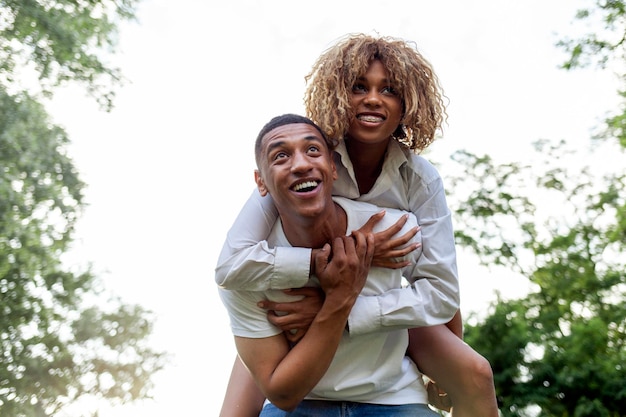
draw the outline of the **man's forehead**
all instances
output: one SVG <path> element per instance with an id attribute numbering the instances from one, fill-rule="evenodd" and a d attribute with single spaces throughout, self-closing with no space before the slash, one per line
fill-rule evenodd
<path id="1" fill-rule="evenodd" d="M 304 123 L 292 123 L 279 126 L 269 131 L 263 136 L 262 141 L 267 144 L 271 141 L 289 139 L 301 139 L 318 140 L 325 143 L 324 139 L 318 130 L 312 125 Z"/>

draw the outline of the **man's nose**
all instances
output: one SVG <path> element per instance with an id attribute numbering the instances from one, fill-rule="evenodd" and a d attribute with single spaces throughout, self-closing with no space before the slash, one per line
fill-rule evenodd
<path id="1" fill-rule="evenodd" d="M 296 152 L 292 157 L 292 165 L 291 169 L 295 172 L 300 172 L 308 170 L 311 168 L 311 162 L 309 157 L 303 152 Z"/>

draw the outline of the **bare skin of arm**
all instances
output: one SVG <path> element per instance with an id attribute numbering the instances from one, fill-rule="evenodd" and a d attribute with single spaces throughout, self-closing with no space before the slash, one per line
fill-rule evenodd
<path id="1" fill-rule="evenodd" d="M 351 237 L 341 237 L 333 239 L 332 250 L 332 260 L 328 261 L 329 252 L 316 258 L 316 274 L 325 295 L 324 303 L 305 335 L 297 345 L 291 347 L 282 334 L 271 337 L 258 339 L 235 337 L 238 353 L 265 397 L 278 407 L 285 410 L 293 410 L 313 388 L 325 373 L 330 365 L 343 334 L 349 313 L 366 280 L 374 250 L 374 239 L 372 235 L 367 235 L 357 232 Z"/>

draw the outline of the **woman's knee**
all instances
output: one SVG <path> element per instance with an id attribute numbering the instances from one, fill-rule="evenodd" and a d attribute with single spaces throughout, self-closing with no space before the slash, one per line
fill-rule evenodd
<path id="1" fill-rule="evenodd" d="M 490 362 L 484 357 L 476 352 L 475 358 L 473 359 L 471 375 L 473 376 L 474 385 L 480 390 L 493 390 L 494 383 L 493 376 L 493 371 Z"/>

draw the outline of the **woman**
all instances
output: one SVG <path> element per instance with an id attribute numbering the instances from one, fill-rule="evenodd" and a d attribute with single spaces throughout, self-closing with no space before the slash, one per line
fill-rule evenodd
<path id="1" fill-rule="evenodd" d="M 407 353 L 424 373 L 437 383 L 452 403 L 454 416 L 498 416 L 491 368 L 486 360 L 462 341 L 462 326 L 459 312 L 447 325 L 442 322 L 438 304 L 428 302 L 430 298 L 458 300 L 458 282 L 454 241 L 450 215 L 441 178 L 433 166 L 418 154 L 432 143 L 446 116 L 442 90 L 431 66 L 412 44 L 398 39 L 359 34 L 347 36 L 321 55 L 306 78 L 308 84 L 305 96 L 306 114 L 323 129 L 329 138 L 338 140 L 335 157 L 339 178 L 335 184 L 334 194 L 384 207 L 391 207 L 413 212 L 420 224 L 424 246 L 416 265 L 405 268 L 405 275 L 413 287 L 375 302 L 375 308 L 354 307 L 349 320 L 349 333 L 364 333 L 387 326 L 409 328 L 411 342 Z M 275 208 L 253 196 L 241 212 L 240 219 L 247 219 L 246 226 L 237 226 L 238 219 L 230 232 L 216 269 L 216 282 L 226 289 L 300 288 L 309 276 L 311 252 L 304 249 L 286 254 L 282 248 L 268 248 L 263 241 L 276 217 Z M 237 397 L 227 390 L 222 416 L 231 416 L 236 402 L 243 416 L 256 415 L 260 406 L 257 392 L 255 400 L 249 390 Z M 273 320 L 283 329 L 305 328 L 298 307 L 266 302 L 265 309 L 294 312 Z M 240 378 L 246 376 L 236 361 L 235 367 Z M 272 276 L 272 280 L 254 280 L 260 276 Z M 411 308 L 405 302 L 413 297 Z M 249 230 L 250 225 L 258 226 L 258 230 Z"/>

